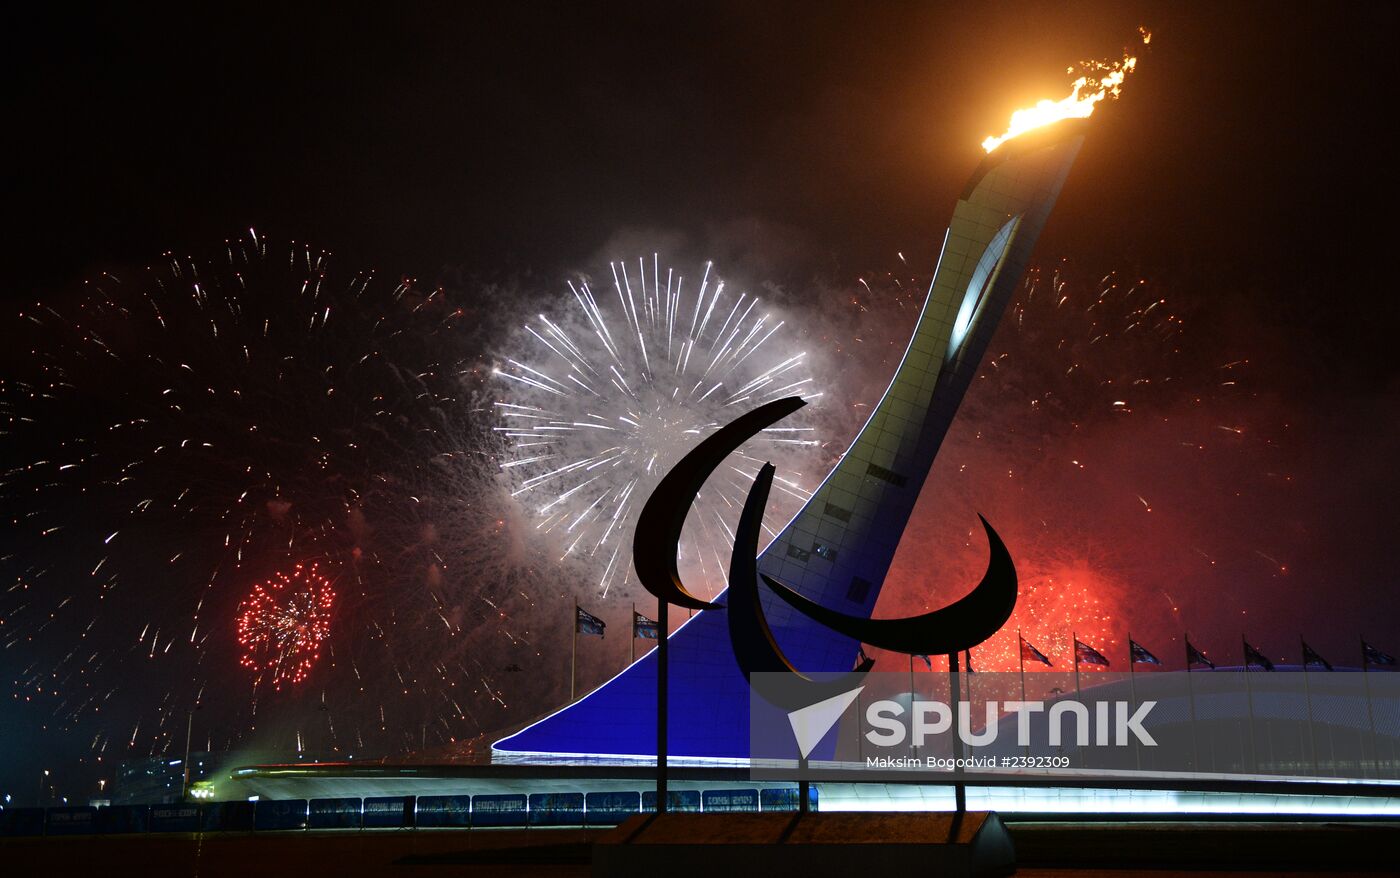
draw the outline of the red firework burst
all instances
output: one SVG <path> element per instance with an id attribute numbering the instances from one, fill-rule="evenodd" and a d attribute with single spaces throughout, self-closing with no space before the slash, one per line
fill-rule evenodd
<path id="1" fill-rule="evenodd" d="M 240 663 L 256 673 L 258 682 L 268 678 L 275 690 L 303 681 L 319 658 L 321 645 L 329 635 L 335 593 L 331 581 L 319 572 L 315 562 L 308 564 L 297 564 L 290 573 L 277 573 L 267 580 L 254 585 L 247 597 L 240 603 L 237 620 L 237 637 L 243 651 Z"/>

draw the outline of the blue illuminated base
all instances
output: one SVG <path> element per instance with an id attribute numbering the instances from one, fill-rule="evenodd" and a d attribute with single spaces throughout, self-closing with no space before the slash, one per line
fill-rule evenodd
<path id="1" fill-rule="evenodd" d="M 670 638 L 670 751 L 682 760 L 703 763 L 744 761 L 749 751 L 749 687 L 735 660 L 723 611 L 704 611 L 688 621 Z M 654 650 L 609 681 L 566 709 L 493 744 L 493 758 L 586 758 L 604 755 L 617 759 L 643 759 L 654 762 L 656 750 L 656 654 Z M 848 669 L 854 664 L 859 644 L 810 622 L 778 634 L 795 663 L 807 668 Z"/>

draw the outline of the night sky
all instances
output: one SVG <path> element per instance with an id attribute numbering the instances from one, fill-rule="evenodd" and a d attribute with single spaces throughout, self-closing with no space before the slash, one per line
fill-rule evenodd
<path id="1" fill-rule="evenodd" d="M 1096 576 L 1115 612 L 1135 606 L 1133 582 L 1152 582 L 1148 626 L 1161 638 L 1187 624 L 1226 647 L 1244 624 L 1283 658 L 1306 623 L 1323 652 L 1353 649 L 1358 631 L 1400 650 L 1391 555 L 1400 388 L 1391 338 L 1396 324 L 1393 123 L 1395 13 L 1382 5 L 1040 4 L 737 4 L 526 7 L 503 10 L 265 10 L 245 4 L 166 11 L 27 9 L 12 16 L 8 45 L 6 300 L 6 369 L 23 371 L 33 325 L 12 316 L 36 302 L 77 303 L 85 280 L 147 264 L 166 251 L 203 259 L 248 230 L 333 251 L 340 265 L 448 290 L 447 299 L 470 313 L 557 290 L 568 273 L 656 245 L 691 263 L 710 258 L 775 291 L 793 315 L 811 309 L 810 336 L 841 321 L 828 292 L 880 277 L 928 281 L 951 209 L 987 135 L 1001 132 L 1012 109 L 1065 93 L 1065 67 L 1085 58 L 1117 58 L 1143 25 L 1154 34 L 1120 100 L 1103 105 L 1035 255 L 1046 277 L 1059 265 L 1082 293 L 1111 273 L 1148 281 L 1190 319 L 1190 331 L 1169 345 L 1191 391 L 1154 398 L 1130 431 L 1079 418 L 1073 408 L 1043 432 L 1017 415 L 1025 388 L 993 379 L 975 388 L 932 478 L 958 500 L 922 505 L 880 614 L 911 610 L 910 559 L 965 533 L 973 510 L 1003 515 L 1009 545 L 1020 535 L 1034 574 Z M 79 795 L 91 775 L 92 723 L 44 735 L 54 718 L 28 700 L 45 663 L 68 652 L 86 616 L 27 633 L 0 655 L 13 695 L 1 711 L 0 786 L 29 789 L 35 752 L 59 765 L 88 760 L 69 785 Z M 891 318 L 861 329 L 884 353 L 852 354 L 864 381 L 849 393 L 878 393 L 912 324 L 912 313 L 872 309 Z M 1224 449 L 1211 465 L 1181 464 L 1168 452 L 1225 417 L 1267 440 Z M 995 345 L 1055 376 L 1054 333 L 1001 337 Z M 1043 462 L 1092 452 L 1102 474 L 1091 487 L 1066 482 Z M 1247 393 L 1221 399 L 1210 369 L 1247 358 Z M 1124 523 L 1120 494 L 1169 517 L 1161 535 Z M 33 435 L 4 445 L 7 470 L 36 455 Z M 461 359 L 483 362 L 500 342 L 483 329 Z M 1152 349 L 1119 347 L 1125 369 L 1154 368 Z M 550 706 L 546 701 L 477 723 L 487 732 Z M 1172 546 L 1224 569 L 1199 578 Z M 1006 469 L 1031 479 L 1012 488 L 989 479 Z M 975 574 L 978 546 L 949 568 Z M 183 720 L 184 706 L 132 707 Z M 169 747 L 169 734 L 130 751 Z M 1029 522 L 1070 518 L 1059 531 Z M 1042 545 L 1068 532 L 1074 545 Z M 1093 362 L 1113 370 L 1113 350 Z M 1116 620 L 1100 630 L 1122 640 Z"/>

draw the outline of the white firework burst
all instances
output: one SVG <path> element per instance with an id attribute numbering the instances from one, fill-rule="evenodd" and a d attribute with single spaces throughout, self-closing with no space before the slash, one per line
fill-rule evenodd
<path id="1" fill-rule="evenodd" d="M 639 258 L 634 274 L 625 263 L 611 263 L 612 291 L 599 294 L 586 278 L 567 283 L 573 300 L 560 316 L 538 315 L 519 335 L 526 354 L 503 358 L 496 370 L 504 390 L 496 404 L 497 430 L 507 445 L 502 464 L 513 495 L 534 515 L 537 529 L 558 538 L 563 554 L 592 562 L 602 595 L 631 577 L 630 548 L 636 515 L 661 476 L 704 436 L 757 405 L 794 394 L 811 401 L 821 396 L 807 370 L 807 353 L 782 346 L 784 321 L 752 295 L 729 293 L 708 262 L 698 283 L 689 282 L 654 256 L 650 268 Z M 723 580 L 732 543 L 732 528 L 755 473 L 764 461 L 782 456 L 770 518 L 782 521 L 810 496 L 800 485 L 803 451 L 814 452 L 819 445 L 814 426 L 797 417 L 794 423 L 772 427 L 734 454 L 705 486 L 682 533 L 681 560 L 713 593 Z"/>

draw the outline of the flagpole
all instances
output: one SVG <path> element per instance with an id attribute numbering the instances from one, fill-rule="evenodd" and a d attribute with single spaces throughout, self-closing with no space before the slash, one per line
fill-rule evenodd
<path id="1" fill-rule="evenodd" d="M 1309 736 L 1312 753 L 1312 761 L 1315 777 L 1319 772 L 1318 759 L 1314 725 L 1314 718 L 1310 694 L 1308 648 L 1300 632 L 1300 644 L 1303 650 L 1302 655 L 1305 690 L 1305 701 L 1307 709 Z"/>
<path id="2" fill-rule="evenodd" d="M 1255 770 L 1258 771 L 1259 763 L 1255 733 L 1255 722 L 1252 698 L 1252 684 L 1250 678 L 1250 662 L 1248 652 L 1247 638 L 1242 633 L 1241 637 L 1244 662 L 1244 674 L 1246 686 L 1249 723 L 1249 739 L 1251 760 Z"/>
<path id="3" fill-rule="evenodd" d="M 1135 684 L 1135 665 L 1131 632 L 1128 632 L 1129 661 L 1128 662 L 1130 682 L 1130 699 L 1131 711 L 1135 714 L 1137 707 Z M 1135 770 L 1141 771 L 1141 751 L 1140 746 L 1141 742 L 1136 740 L 1134 735 Z"/>
<path id="4" fill-rule="evenodd" d="M 570 702 L 574 702 L 576 695 L 576 663 L 577 649 L 578 615 L 579 605 L 575 599 L 575 613 L 573 614 L 572 625 L 571 668 L 571 683 Z"/>
<path id="5" fill-rule="evenodd" d="M 1076 700 L 1082 702 L 1082 696 L 1080 683 L 1079 664 L 1079 653 L 1077 635 L 1072 629 L 1072 648 L 1074 663 L 1074 676 L 1076 687 Z"/>
<path id="6" fill-rule="evenodd" d="M 1363 679 L 1364 692 L 1366 703 L 1372 750 L 1372 762 L 1373 768 L 1379 775 L 1379 748 L 1376 736 L 1368 675 L 1369 671 L 1369 661 L 1365 647 L 1364 634 L 1361 638 Z M 1362 761 L 1365 762 L 1365 753 L 1363 747 Z"/>
<path id="7" fill-rule="evenodd" d="M 1130 698 L 1133 704 L 1135 711 L 1136 705 L 1135 682 L 1135 664 L 1133 650 L 1133 642 L 1130 631 L 1128 634 L 1129 656 L 1128 664 L 1130 679 Z"/>
<path id="8" fill-rule="evenodd" d="M 960 710 L 961 705 L 957 696 L 961 689 L 958 679 L 959 665 L 956 652 L 950 652 L 948 656 L 950 679 L 950 693 L 953 702 L 952 706 L 953 746 L 954 767 L 953 771 L 955 779 L 959 778 L 964 771 L 956 765 L 963 753 L 961 737 Z M 958 779 L 954 782 L 955 810 L 959 816 L 966 812 L 966 786 Z"/>
<path id="9" fill-rule="evenodd" d="M 193 712 L 191 710 L 187 712 L 187 728 L 186 741 L 184 750 L 182 792 L 181 801 L 186 801 L 189 795 L 190 773 L 190 750 L 192 730 L 192 720 Z"/>
<path id="10" fill-rule="evenodd" d="M 635 642 L 637 638 L 635 601 L 632 605 L 631 636 L 629 642 L 629 666 L 635 662 Z"/>
<path id="11" fill-rule="evenodd" d="M 1023 704 L 1026 700 L 1025 674 L 1024 663 L 1024 640 L 1018 628 L 1017 632 L 1018 636 L 1018 653 L 1020 674 L 1021 694 Z"/>
<path id="12" fill-rule="evenodd" d="M 967 669 L 966 679 L 967 681 L 967 700 L 970 707 L 973 702 L 973 669 L 970 652 L 970 647 L 964 651 L 964 656 Z"/>
<path id="13" fill-rule="evenodd" d="M 1192 671 L 1192 648 L 1189 641 L 1189 632 L 1184 632 L 1183 638 L 1185 646 L 1187 679 L 1191 722 L 1191 732 L 1193 744 L 1193 766 L 1198 773 L 1202 770 L 1199 757 L 1199 743 L 1196 725 L 1196 713 L 1194 699 L 1194 688 L 1191 675 Z"/>
<path id="14" fill-rule="evenodd" d="M 864 735 L 859 733 L 859 727 L 857 727 L 857 732 L 856 737 L 858 753 L 858 762 L 863 765 L 865 760 L 863 749 Z M 862 709 L 861 694 L 862 689 L 858 689 L 856 695 L 856 714 L 859 724 L 859 718 L 864 716 Z"/>
<path id="15" fill-rule="evenodd" d="M 915 708 L 914 704 L 915 698 L 914 667 L 914 655 L 910 652 L 909 658 L 910 696 L 910 707 L 911 715 Z M 917 757 L 917 745 L 913 743 L 913 739 L 911 735 L 911 749 L 913 757 Z"/>
<path id="16" fill-rule="evenodd" d="M 1074 680 L 1076 689 L 1076 701 L 1083 706 L 1079 667 L 1079 643 L 1076 632 L 1071 630 Z"/>
<path id="17" fill-rule="evenodd" d="M 1024 664 L 1024 640 L 1019 629 L 1017 629 L 1018 641 L 1018 655 L 1020 676 L 1021 698 L 1021 702 L 1024 707 L 1026 700 L 1025 671 Z M 1025 748 L 1027 757 L 1029 757 L 1031 752 L 1030 742 L 1028 741 Z"/>

